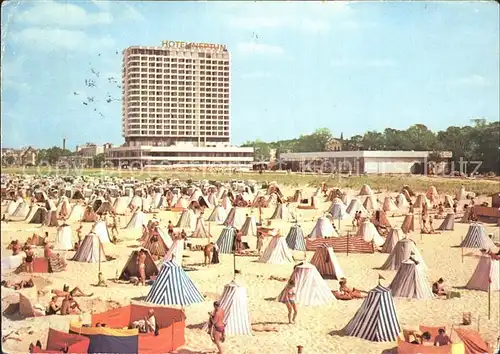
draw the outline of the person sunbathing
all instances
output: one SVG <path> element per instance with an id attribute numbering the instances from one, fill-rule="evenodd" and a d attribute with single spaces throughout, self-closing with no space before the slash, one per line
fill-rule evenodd
<path id="1" fill-rule="evenodd" d="M 57 296 L 53 296 L 46 311 L 46 315 L 54 315 L 61 310 L 61 307 L 57 305 Z"/>
<path id="2" fill-rule="evenodd" d="M 68 285 L 64 285 L 62 291 L 57 289 L 54 289 L 50 292 L 54 294 L 58 297 L 65 297 L 68 295 L 70 295 L 74 297 L 89 297 L 93 295 L 93 293 L 86 295 L 88 294 L 83 293 L 79 287 L 76 287 L 69 291 L 69 287 Z"/>
<path id="3" fill-rule="evenodd" d="M 62 302 L 60 309 L 60 314 L 63 315 L 67 315 L 71 314 L 72 310 L 78 309 L 81 313 L 82 312 L 81 308 L 80 308 L 78 303 L 74 300 L 72 296 L 68 294 L 68 296 L 67 294 Z"/>
<path id="4" fill-rule="evenodd" d="M 339 291 L 334 291 L 334 294 L 338 299 L 343 300 L 349 300 L 363 298 L 364 296 L 360 293 L 363 292 L 359 290 L 354 288 L 349 288 L 347 285 L 347 279 L 342 277 L 339 281 Z"/>
<path id="5" fill-rule="evenodd" d="M 412 344 L 427 346 L 431 346 L 434 344 L 431 342 L 431 334 L 427 331 L 419 335 L 416 333 L 413 334 L 414 338 L 415 338 L 414 341 L 410 342 Z"/>
<path id="6" fill-rule="evenodd" d="M 452 344 L 452 342 L 449 336 L 445 334 L 445 330 L 442 328 L 441 327 L 438 331 L 439 334 L 435 337 L 434 342 L 434 346 L 445 346 L 451 344 Z"/>
<path id="7" fill-rule="evenodd" d="M 17 290 L 19 290 L 25 288 L 30 288 L 34 287 L 34 283 L 32 279 L 28 279 L 30 280 L 23 280 L 19 282 L 15 282 L 4 280 L 1 282 L 1 286 L 12 289 Z"/>
<path id="8" fill-rule="evenodd" d="M 432 292 L 437 296 L 442 296 L 446 297 L 447 296 L 447 292 L 444 289 L 444 285 L 443 287 L 444 281 L 444 279 L 443 278 L 439 278 L 439 280 L 433 283 L 432 288 Z"/>

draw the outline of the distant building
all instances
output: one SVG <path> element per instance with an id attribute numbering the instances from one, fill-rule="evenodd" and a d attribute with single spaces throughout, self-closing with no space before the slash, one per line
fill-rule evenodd
<path id="1" fill-rule="evenodd" d="M 26 148 L 21 149 L 3 148 L 1 150 L 1 160 L 3 166 L 33 166 L 37 164 L 38 151 L 34 148 L 30 146 Z"/>
<path id="2" fill-rule="evenodd" d="M 289 169 L 293 171 L 308 172 L 320 172 L 329 173 L 336 172 L 358 174 L 402 174 L 421 173 L 425 171 L 428 166 L 424 166 L 428 161 L 431 151 L 328 151 L 324 152 L 292 153 L 281 153 L 278 169 Z M 433 169 L 435 174 L 443 173 L 447 165 L 447 161 L 436 164 Z M 451 159 L 453 153 L 449 152 L 442 152 L 443 159 Z"/>
<path id="3" fill-rule="evenodd" d="M 108 143 L 102 145 L 98 145 L 91 143 L 87 143 L 85 144 L 76 146 L 76 155 L 77 155 L 84 158 L 92 158 L 100 154 L 104 154 L 106 150 L 112 148 L 113 146 L 112 144 Z"/>

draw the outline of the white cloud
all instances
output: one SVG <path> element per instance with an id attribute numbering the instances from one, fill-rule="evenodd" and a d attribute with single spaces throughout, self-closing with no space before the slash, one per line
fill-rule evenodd
<path id="1" fill-rule="evenodd" d="M 30 25 L 48 26 L 52 25 L 60 27 L 80 27 L 96 25 L 109 24 L 113 21 L 113 17 L 111 13 L 103 11 L 92 13 L 87 12 L 84 8 L 67 2 L 44 1 L 37 3 L 27 10 L 14 15 L 14 21 Z"/>
<path id="2" fill-rule="evenodd" d="M 284 54 L 284 50 L 281 47 L 272 45 L 254 43 L 252 42 L 246 42 L 242 43 L 238 43 L 237 47 L 238 51 L 244 54 L 261 54 L 276 55 L 280 55 Z"/>
<path id="3" fill-rule="evenodd" d="M 474 75 L 466 76 L 467 77 L 458 78 L 453 81 L 452 82 L 453 86 L 461 86 L 468 87 L 472 86 L 481 87 L 485 87 L 490 86 L 490 82 L 483 76 L 475 74 Z"/>
<path id="4" fill-rule="evenodd" d="M 37 28 L 31 27 L 11 34 L 12 41 L 34 48 L 40 51 L 48 52 L 60 49 L 70 51 L 83 51 L 87 52 L 91 51 L 95 51 L 108 48 L 114 46 L 114 40 L 109 37 L 93 38 L 88 36 L 84 31 L 76 30 L 69 30 L 50 28 Z"/>

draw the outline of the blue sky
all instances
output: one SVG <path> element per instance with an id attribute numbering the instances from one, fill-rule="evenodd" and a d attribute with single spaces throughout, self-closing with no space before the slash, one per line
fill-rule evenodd
<path id="1" fill-rule="evenodd" d="M 121 50 L 132 45 L 159 45 L 163 39 L 226 44 L 232 55 L 231 100 L 232 142 L 236 144 L 259 138 L 266 141 L 294 137 L 327 126 L 336 135 L 350 136 L 369 130 L 382 130 L 387 127 L 403 129 L 412 124 L 422 123 L 434 130 L 443 129 L 450 125 L 468 125 L 471 118 L 482 117 L 491 121 L 499 119 L 499 5 L 494 2 L 367 2 L 355 3 L 301 2 L 280 3 L 244 2 L 120 2 L 2 1 L 2 145 L 10 147 L 32 145 L 40 148 L 61 144 L 62 137 L 66 137 L 70 148 L 85 142 L 122 144 L 120 101 L 106 103 L 107 91 L 114 97 L 121 97 L 121 90 L 104 78 L 115 77 L 121 80 Z M 95 89 L 86 87 L 85 79 L 91 77 L 91 67 L 102 73 Z M 95 96 L 94 102 L 86 106 L 82 104 L 85 96 Z"/>

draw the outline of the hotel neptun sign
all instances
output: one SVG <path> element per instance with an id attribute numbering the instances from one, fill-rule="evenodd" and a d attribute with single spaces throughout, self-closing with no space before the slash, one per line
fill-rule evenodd
<path id="1" fill-rule="evenodd" d="M 171 41 L 166 40 L 162 41 L 162 46 L 168 48 L 191 49 L 208 49 L 216 51 L 223 51 L 227 50 L 227 49 L 226 45 L 217 44 L 203 43 L 186 42 L 178 41 Z"/>

